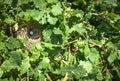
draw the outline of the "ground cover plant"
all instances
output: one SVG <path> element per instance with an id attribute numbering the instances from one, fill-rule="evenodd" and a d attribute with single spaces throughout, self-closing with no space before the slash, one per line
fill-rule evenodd
<path id="1" fill-rule="evenodd" d="M 120 0 L 0 0 L 0 81 L 119 81 L 120 79 Z M 29 36 L 22 39 L 19 38 L 16 32 L 19 28 L 27 28 L 27 24 L 32 21 L 38 22 L 36 25 L 42 34 L 41 36 L 42 40 L 31 44 L 30 49 L 26 49 L 25 43 L 29 38 Z M 35 35 L 31 28 L 27 33 L 34 37 Z M 29 25 L 32 26 L 34 30 L 34 25 Z"/>

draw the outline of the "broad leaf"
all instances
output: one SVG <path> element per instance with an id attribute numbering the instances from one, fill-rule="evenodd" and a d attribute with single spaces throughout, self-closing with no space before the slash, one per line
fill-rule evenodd
<path id="1" fill-rule="evenodd" d="M 57 5 L 53 5 L 51 11 L 54 16 L 56 16 L 62 14 L 63 9 L 61 8 L 61 4 L 59 3 L 55 4 Z"/>
<path id="2" fill-rule="evenodd" d="M 62 31 L 58 28 L 54 28 L 53 30 L 54 34 L 62 34 Z"/>
<path id="3" fill-rule="evenodd" d="M 7 18 L 3 21 L 7 23 L 10 24 L 14 23 L 14 22 L 13 18 L 7 17 L 9 18 Z"/>
<path id="4" fill-rule="evenodd" d="M 51 38 L 50 38 L 52 34 L 52 31 L 49 29 L 45 30 L 43 32 L 43 38 L 45 41 L 46 42 L 50 42 L 51 40 Z"/>
<path id="5" fill-rule="evenodd" d="M 36 9 L 32 10 L 31 11 L 31 17 L 35 20 L 39 21 L 43 16 L 44 13 L 39 11 L 40 10 L 34 10 Z"/>
<path id="6" fill-rule="evenodd" d="M 34 3 L 36 7 L 42 10 L 44 10 L 46 8 L 46 4 L 45 0 L 33 0 Z"/>
<path id="7" fill-rule="evenodd" d="M 20 73 L 21 75 L 25 73 L 29 70 L 30 65 L 28 56 L 26 59 L 22 60 L 22 64 L 20 69 Z"/>
<path id="8" fill-rule="evenodd" d="M 48 3 L 54 3 L 58 2 L 58 0 L 47 0 Z"/>
<path id="9" fill-rule="evenodd" d="M 84 33 L 85 31 L 85 29 L 83 23 L 79 23 L 74 25 L 73 26 L 71 29 L 71 31 L 77 31 L 79 33 Z"/>
<path id="10" fill-rule="evenodd" d="M 39 63 L 38 68 L 41 69 L 45 69 L 50 68 L 50 61 L 48 57 L 43 57 L 42 61 Z"/>
<path id="11" fill-rule="evenodd" d="M 0 67 L 0 78 L 3 74 L 3 71 Z"/>
<path id="12" fill-rule="evenodd" d="M 13 61 L 13 58 L 8 59 L 10 60 L 5 60 L 2 65 L 1 68 L 2 70 L 8 72 L 12 69 L 14 69 L 18 67 L 18 66 L 15 61 L 14 59 Z"/>
<path id="13" fill-rule="evenodd" d="M 78 79 L 79 79 L 85 75 L 86 73 L 85 68 L 84 70 L 82 66 L 72 65 L 70 66 L 62 67 L 61 69 L 56 71 L 58 74 L 64 75 L 68 72 L 70 78 L 72 78 L 74 76 Z"/>
<path id="14" fill-rule="evenodd" d="M 85 45 L 84 51 L 84 55 L 86 55 L 86 56 L 90 54 L 90 49 L 88 45 Z"/>
<path id="15" fill-rule="evenodd" d="M 88 55 L 88 59 L 93 63 L 96 65 L 100 62 L 99 61 L 100 56 L 98 50 L 95 48 L 91 48 L 90 50 L 90 54 Z"/>
<path id="16" fill-rule="evenodd" d="M 114 61 L 117 57 L 117 52 L 114 52 L 110 53 L 110 54 L 107 59 L 110 64 L 113 62 L 114 62 Z"/>
<path id="17" fill-rule="evenodd" d="M 8 49 L 11 50 L 12 50 L 16 48 L 20 48 L 21 44 L 16 38 L 10 37 L 6 43 L 7 44 L 5 44 Z"/>
<path id="18" fill-rule="evenodd" d="M 3 50 L 5 48 L 5 44 L 2 42 L 0 42 L 0 50 Z"/>
<path id="19" fill-rule="evenodd" d="M 89 73 L 91 73 L 93 69 L 92 64 L 88 61 L 82 61 L 78 62 L 81 64 L 78 65 L 83 66 L 83 68 L 87 71 L 86 75 Z"/>
<path id="20" fill-rule="evenodd" d="M 47 20 L 50 24 L 55 25 L 58 19 L 55 17 L 51 17 L 49 14 L 48 19 L 49 20 Z"/>
<path id="21" fill-rule="evenodd" d="M 23 4 L 27 4 L 29 1 L 33 1 L 31 0 L 17 0 L 19 1 Z"/>
<path id="22" fill-rule="evenodd" d="M 11 5 L 12 5 L 13 0 L 4 0 L 4 3 Z"/>
<path id="23" fill-rule="evenodd" d="M 99 69 L 97 76 L 98 81 L 99 80 L 103 80 L 103 77 L 101 71 Z"/>
<path id="24" fill-rule="evenodd" d="M 10 54 L 12 54 L 12 57 L 19 66 L 21 63 L 21 57 L 20 53 L 19 53 L 15 51 L 14 51 Z"/>

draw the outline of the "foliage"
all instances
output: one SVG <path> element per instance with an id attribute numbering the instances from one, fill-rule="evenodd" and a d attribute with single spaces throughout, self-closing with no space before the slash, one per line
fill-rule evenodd
<path id="1" fill-rule="evenodd" d="M 58 81 L 99 81 L 103 80 L 108 81 L 113 81 L 111 80 L 119 81 L 120 77 L 120 19 L 120 2 L 116 0 L 59 0 L 4 0 L 0 0 L 0 58 L 0 81 Z M 28 51 L 24 49 L 23 40 L 18 39 L 13 31 L 14 24 L 18 23 L 19 26 L 31 20 L 35 20 L 38 21 L 40 25 L 40 29 L 42 30 L 43 37 L 43 41 L 39 43 L 32 45 L 32 48 Z"/>

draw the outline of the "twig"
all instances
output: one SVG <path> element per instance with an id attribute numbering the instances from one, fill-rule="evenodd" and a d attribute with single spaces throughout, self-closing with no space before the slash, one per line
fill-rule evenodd
<path id="1" fill-rule="evenodd" d="M 27 74 L 27 81 L 29 81 L 29 75 L 28 77 L 29 71 L 28 69 Z"/>
<path id="2" fill-rule="evenodd" d="M 79 40 L 74 40 L 72 41 L 71 41 L 63 45 L 64 46 L 66 46 L 78 41 Z"/>
<path id="3" fill-rule="evenodd" d="M 65 76 L 62 81 L 67 81 L 68 79 L 68 71 Z"/>
<path id="4" fill-rule="evenodd" d="M 52 80 L 48 74 L 47 73 L 45 74 L 48 80 L 51 81 L 52 81 Z"/>
<path id="5" fill-rule="evenodd" d="M 68 65 L 70 62 L 70 56 L 71 52 L 70 49 L 70 45 L 68 48 Z"/>

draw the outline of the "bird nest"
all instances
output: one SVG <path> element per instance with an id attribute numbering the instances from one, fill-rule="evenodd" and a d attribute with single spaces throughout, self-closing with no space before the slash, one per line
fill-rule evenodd
<path id="1" fill-rule="evenodd" d="M 31 50 L 30 49 L 33 43 L 41 42 L 42 38 L 42 35 L 39 24 L 37 21 L 30 21 L 23 27 L 19 28 L 19 25 L 18 28 L 15 29 L 17 29 L 16 34 L 18 39 L 27 39 L 25 43 L 24 41 L 24 46 L 25 46 L 27 50 Z"/>

